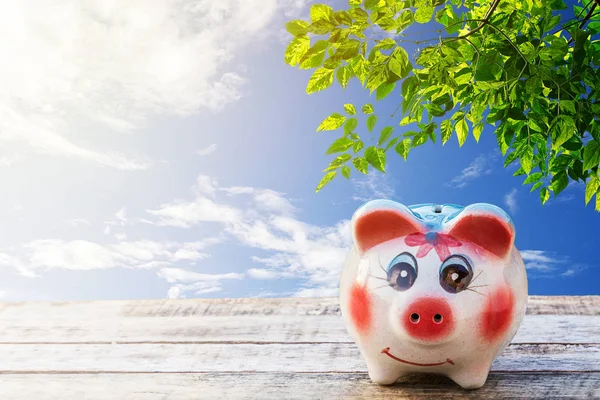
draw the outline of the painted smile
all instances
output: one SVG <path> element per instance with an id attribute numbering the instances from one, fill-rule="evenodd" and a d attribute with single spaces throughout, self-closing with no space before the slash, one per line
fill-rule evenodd
<path id="1" fill-rule="evenodd" d="M 447 363 L 453 365 L 454 365 L 454 363 L 450 358 L 446 359 L 446 361 L 438 363 L 422 364 L 424 363 L 417 363 L 401 359 L 393 355 L 389 352 L 390 348 L 389 347 L 382 350 L 381 353 L 385 354 L 389 357 L 397 361 L 408 364 L 418 366 L 438 366 L 443 365 Z"/>

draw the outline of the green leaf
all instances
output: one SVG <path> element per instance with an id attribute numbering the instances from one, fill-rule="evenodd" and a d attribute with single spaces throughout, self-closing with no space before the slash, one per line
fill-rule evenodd
<path id="1" fill-rule="evenodd" d="M 536 190 L 542 186 L 544 182 L 540 181 L 536 183 L 535 183 L 530 190 L 530 192 L 532 192 Z"/>
<path id="2" fill-rule="evenodd" d="M 345 151 L 349 149 L 355 143 L 349 138 L 345 137 L 341 137 L 334 141 L 327 151 L 326 154 L 331 154 Z"/>
<path id="3" fill-rule="evenodd" d="M 364 144 L 362 140 L 358 140 L 360 141 L 355 142 L 353 146 L 353 151 L 354 153 L 358 153 L 364 146 Z"/>
<path id="4" fill-rule="evenodd" d="M 317 186 L 316 190 L 317 194 L 321 189 L 335 178 L 337 174 L 337 170 L 335 171 L 333 171 L 329 172 L 325 175 Z"/>
<path id="5" fill-rule="evenodd" d="M 308 32 L 308 29 L 309 23 L 305 21 L 301 20 L 293 20 L 288 22 L 287 22 L 285 26 L 287 31 L 291 34 L 295 36 L 299 36 L 304 35 Z"/>
<path id="6" fill-rule="evenodd" d="M 518 158 L 519 154 L 518 152 L 514 151 L 513 151 L 506 156 L 504 163 L 504 168 L 505 168 L 512 163 Z"/>
<path id="7" fill-rule="evenodd" d="M 342 175 L 347 179 L 350 179 L 351 174 L 351 170 L 350 167 L 346 166 L 343 166 L 341 170 Z"/>
<path id="8" fill-rule="evenodd" d="M 347 103 L 349 104 L 344 104 L 344 108 L 346 113 L 349 115 L 355 115 L 356 113 L 355 105 Z"/>
<path id="9" fill-rule="evenodd" d="M 459 145 L 459 147 L 462 147 L 466 140 L 468 135 L 468 127 L 467 123 L 465 119 L 459 119 L 461 120 L 457 121 L 454 127 L 456 131 L 458 139 Z"/>
<path id="10" fill-rule="evenodd" d="M 523 185 L 537 182 L 542 178 L 543 174 L 541 172 L 537 172 L 528 176 L 523 183 Z"/>
<path id="11" fill-rule="evenodd" d="M 551 125 L 550 133 L 551 133 L 553 143 L 552 145 L 552 149 L 555 150 L 560 147 L 563 143 L 567 142 L 575 133 L 576 129 L 575 123 L 572 117 L 563 114 L 555 117 Z"/>
<path id="12" fill-rule="evenodd" d="M 595 194 L 597 193 L 599 188 L 600 188 L 600 180 L 597 175 L 596 177 L 595 175 L 587 182 L 586 186 L 585 195 L 585 204 L 587 205 Z"/>
<path id="13" fill-rule="evenodd" d="M 440 127 L 442 139 L 442 144 L 445 144 L 450 138 L 452 134 L 453 130 L 453 125 L 451 120 L 445 120 L 441 122 Z"/>
<path id="14" fill-rule="evenodd" d="M 433 15 L 434 11 L 434 7 L 426 5 L 421 5 L 416 11 L 414 17 L 415 21 L 422 24 L 428 23 L 431 19 Z"/>
<path id="15" fill-rule="evenodd" d="M 478 123 L 473 126 L 473 135 L 477 143 L 479 142 L 480 137 L 483 130 L 484 126 L 482 123 Z"/>
<path id="16" fill-rule="evenodd" d="M 380 146 L 387 142 L 388 140 L 391 136 L 394 128 L 391 126 L 386 126 L 386 127 L 382 129 L 378 142 L 378 146 Z"/>
<path id="17" fill-rule="evenodd" d="M 533 156 L 534 151 L 532 146 L 528 144 L 524 144 L 524 145 L 521 152 L 521 157 L 520 162 L 521 166 L 525 172 L 525 173 L 529 175 L 531 171 L 533 164 Z"/>
<path id="18" fill-rule="evenodd" d="M 394 138 L 388 142 L 384 150 L 386 151 L 386 152 L 398 142 L 399 138 L 400 137 L 396 137 Z"/>
<path id="19" fill-rule="evenodd" d="M 366 60 L 362 54 L 361 54 L 349 61 L 353 72 L 363 84 L 366 80 L 368 76 L 370 69 L 370 63 Z"/>
<path id="20" fill-rule="evenodd" d="M 300 68 L 305 69 L 310 69 L 318 67 L 323 64 L 324 59 L 326 50 L 330 43 L 324 40 L 319 40 L 304 54 L 300 61 Z"/>
<path id="21" fill-rule="evenodd" d="M 356 170 L 366 175 L 368 172 L 368 168 L 369 164 L 367 160 L 363 157 L 358 157 L 353 159 L 353 164 Z"/>
<path id="22" fill-rule="evenodd" d="M 378 117 L 377 119 L 377 115 L 371 114 L 367 119 L 366 124 L 369 131 L 370 132 L 372 132 L 376 124 Z"/>
<path id="23" fill-rule="evenodd" d="M 348 135 L 349 134 L 353 132 L 356 128 L 358 124 L 358 119 L 356 118 L 348 118 L 344 126 L 344 134 Z"/>
<path id="24" fill-rule="evenodd" d="M 324 172 L 337 169 L 338 168 L 344 163 L 350 160 L 353 157 L 349 154 L 343 154 L 338 156 L 329 164 L 329 165 L 325 170 Z"/>
<path id="25" fill-rule="evenodd" d="M 598 21 L 593 21 L 595 22 L 590 22 L 587 27 L 587 29 L 591 36 L 592 35 L 596 35 L 600 33 L 600 22 Z"/>
<path id="26" fill-rule="evenodd" d="M 375 65 L 371 70 L 369 74 L 367 79 L 366 88 L 372 92 L 378 88 L 381 85 L 387 82 L 389 76 L 389 72 L 385 64 Z"/>
<path id="27" fill-rule="evenodd" d="M 396 46 L 396 43 L 394 39 L 390 38 L 386 38 L 382 40 L 381 40 L 375 45 L 374 49 L 380 49 L 385 50 L 390 49 Z"/>
<path id="28" fill-rule="evenodd" d="M 548 189 L 546 187 L 542 187 L 540 190 L 540 199 L 543 205 L 544 204 L 548 201 L 548 200 L 550 196 Z"/>
<path id="29" fill-rule="evenodd" d="M 380 86 L 376 89 L 376 100 L 378 101 L 383 99 L 384 98 L 394 90 L 396 84 L 397 83 L 393 82 L 392 83 L 384 84 Z"/>
<path id="30" fill-rule="evenodd" d="M 338 113 L 333 113 L 324 120 L 321 123 L 317 129 L 317 131 L 328 131 L 335 130 L 339 128 L 343 125 L 346 120 L 346 117 Z"/>
<path id="31" fill-rule="evenodd" d="M 364 104 L 362 108 L 362 112 L 365 114 L 372 114 L 374 111 L 374 109 L 372 105 L 370 104 Z"/>
<path id="32" fill-rule="evenodd" d="M 348 60 L 353 58 L 358 55 L 360 47 L 361 41 L 351 39 L 343 41 L 336 54 L 340 56 L 344 60 Z"/>
<path id="33" fill-rule="evenodd" d="M 591 141 L 587 143 L 584 149 L 583 158 L 583 169 L 586 170 L 598 166 L 600 163 L 600 142 L 595 140 L 591 140 Z"/>
<path id="34" fill-rule="evenodd" d="M 339 67 L 336 71 L 336 76 L 339 83 L 342 88 L 344 89 L 346 88 L 350 78 L 354 75 L 350 66 L 346 65 L 344 66 Z"/>
<path id="35" fill-rule="evenodd" d="M 326 89 L 333 83 L 334 74 L 334 70 L 323 68 L 317 68 L 309 80 L 306 90 L 306 93 L 309 94 Z"/>
<path id="36" fill-rule="evenodd" d="M 570 100 L 561 100 L 560 103 L 560 108 L 561 112 L 563 112 L 571 114 L 576 114 L 575 103 L 574 101 Z"/>
<path id="37" fill-rule="evenodd" d="M 564 190 L 567 186 L 568 185 L 569 179 L 566 172 L 562 171 L 557 174 L 552 178 L 551 183 L 551 187 L 556 196 L 557 195 Z"/>
<path id="38" fill-rule="evenodd" d="M 365 157 L 369 164 L 380 171 L 385 172 L 386 161 L 386 157 L 385 152 L 381 149 L 374 146 L 369 146 L 365 151 Z"/>
<path id="39" fill-rule="evenodd" d="M 411 10 L 407 9 L 406 9 L 402 11 L 402 12 L 396 20 L 396 21 L 398 25 L 398 32 L 399 32 L 405 29 L 409 26 L 414 22 L 414 16 Z"/>
<path id="40" fill-rule="evenodd" d="M 310 40 L 308 36 L 301 36 L 293 39 L 287 47 L 285 51 L 285 62 L 292 66 L 296 66 L 304 55 L 310 48 Z"/>
<path id="41" fill-rule="evenodd" d="M 310 9 L 310 18 L 312 23 L 324 20 L 327 21 L 331 21 L 333 14 L 333 10 L 330 6 L 323 4 L 313 4 Z"/>
<path id="42" fill-rule="evenodd" d="M 411 140 L 407 138 L 401 141 L 396 145 L 395 150 L 400 156 L 402 156 L 405 161 L 406 161 L 411 147 L 410 146 Z"/>

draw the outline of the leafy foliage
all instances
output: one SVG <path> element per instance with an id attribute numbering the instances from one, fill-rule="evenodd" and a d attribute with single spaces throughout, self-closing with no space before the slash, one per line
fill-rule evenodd
<path id="1" fill-rule="evenodd" d="M 443 146 L 455 134 L 460 147 L 472 136 L 477 142 L 485 126 L 493 126 L 498 145 L 505 158 L 505 166 L 518 162 L 519 168 L 513 175 L 524 175 L 524 184 L 539 192 L 542 204 L 549 200 L 551 193 L 558 194 L 575 181 L 586 184 L 586 205 L 596 196 L 595 208 L 600 212 L 600 100 L 600 41 L 593 38 L 600 33 L 600 0 L 584 0 L 583 6 L 574 6 L 574 19 L 560 21 L 566 7 L 563 0 L 382 0 L 349 0 L 347 9 L 336 10 L 325 4 L 314 4 L 310 10 L 310 21 L 293 20 L 285 25 L 292 37 L 285 53 L 285 62 L 298 68 L 314 70 L 306 88 L 308 94 L 331 88 L 335 79 L 344 90 L 354 79 L 378 101 L 398 97 L 400 104 L 391 116 L 392 124 L 378 129 L 378 122 L 383 118 L 371 103 L 360 106 L 344 104 L 345 115 L 334 112 L 321 123 L 317 130 L 343 130 L 343 136 L 336 138 L 326 153 L 337 155 L 325 170 L 326 174 L 317 187 L 317 192 L 338 175 L 350 178 L 351 167 L 363 174 L 368 173 L 370 167 L 385 173 L 388 152 L 394 151 L 406 160 L 411 150 L 430 141 L 435 143 L 438 133 Z M 423 24 L 434 25 L 438 32 L 432 39 L 410 39 L 411 27 L 422 32 Z M 364 141 L 371 137 L 377 138 L 376 145 L 366 147 Z M 359 124 L 357 109 L 362 111 L 366 124 Z M 417 48 L 411 59 L 406 49 L 412 46 Z M 394 130 L 393 123 L 407 128 Z"/>

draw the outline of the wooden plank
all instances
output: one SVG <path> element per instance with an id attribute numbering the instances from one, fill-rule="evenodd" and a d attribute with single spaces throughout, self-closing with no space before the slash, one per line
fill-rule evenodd
<path id="1" fill-rule="evenodd" d="M 73 343 L 198 342 L 202 341 L 233 342 L 352 342 L 341 316 L 329 312 L 330 307 L 328 302 L 318 308 L 314 299 L 307 299 L 307 304 L 315 307 L 303 307 L 301 302 L 291 301 L 291 305 L 299 304 L 298 315 L 291 314 L 293 310 L 291 306 L 279 313 L 273 311 L 268 307 L 262 307 L 259 300 L 254 299 L 251 303 L 240 302 L 241 311 L 235 302 L 229 305 L 229 316 L 225 311 L 223 301 L 215 300 L 218 310 L 208 307 L 199 312 L 189 309 L 189 316 L 184 312 L 164 313 L 160 306 L 156 311 L 148 307 L 135 308 L 135 302 L 83 302 L 52 305 L 45 303 L 27 303 L 30 305 L 9 306 L 5 302 L 0 308 L 0 343 Z M 600 315 L 549 315 L 545 314 L 527 315 L 512 343 L 600 343 Z M 198 300 L 200 304 L 206 305 L 211 303 Z M 158 302 L 150 301 L 154 306 Z"/>
<path id="2" fill-rule="evenodd" d="M 303 399 L 367 399 L 382 400 L 396 398 L 430 398 L 443 399 L 464 398 L 487 399 L 517 398 L 538 399 L 573 398 L 600 398 L 600 373 L 594 373 L 491 373 L 484 387 L 473 391 L 463 390 L 445 377 L 418 375 L 404 378 L 393 386 L 383 387 L 372 384 L 365 373 L 333 373 L 301 374 L 277 373 L 211 374 L 88 374 L 66 375 L 55 374 L 13 375 L 0 375 L 0 384 L 3 400 L 31 399 L 42 400 L 99 400 L 113 399 L 146 400 L 247 399 L 264 399 L 284 397 L 288 400 Z"/>
<path id="3" fill-rule="evenodd" d="M 48 316 L 34 318 L 0 317 L 0 343 L 100 343 L 177 342 L 181 343 L 210 342 L 352 342 L 341 316 L 332 315 L 316 316 L 271 316 L 257 315 L 229 317 L 220 316 L 170 317 L 120 317 L 94 316 L 104 314 L 101 308 L 95 309 L 88 305 L 88 310 L 77 315 Z M 600 316 L 558 315 L 527 315 L 512 343 L 600 343 Z"/>
<path id="4" fill-rule="evenodd" d="M 28 344 L 10 345 L 0 345 L 0 372 L 45 372 L 49 371 L 74 372 L 239 372 L 245 371 L 262 372 L 366 372 L 366 365 L 354 343 L 269 344 L 218 344 L 122 344 L 108 345 L 92 344 L 32 345 Z M 577 371 L 600 372 L 600 345 L 544 344 L 521 344 L 509 346 L 493 365 L 494 371 Z"/>
<path id="5" fill-rule="evenodd" d="M 79 318 L 152 317 L 234 316 L 264 315 L 299 316 L 309 316 L 340 315 L 340 311 L 338 298 L 328 297 L 326 298 L 253 298 L 207 299 L 152 300 L 53 302 L 0 302 L 0 318 L 37 318 L 41 315 L 53 319 L 72 319 L 75 315 Z M 578 315 L 600 315 L 600 296 L 529 296 L 527 313 L 533 315 L 545 314 Z M 96 314 L 91 317 L 88 313 L 90 309 L 96 310 Z"/>

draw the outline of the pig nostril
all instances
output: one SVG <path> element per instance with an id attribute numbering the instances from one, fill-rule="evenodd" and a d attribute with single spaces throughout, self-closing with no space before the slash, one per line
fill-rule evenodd
<path id="1" fill-rule="evenodd" d="M 419 314 L 415 313 L 412 313 L 410 316 L 410 321 L 415 324 L 419 322 L 420 318 Z"/>
<path id="2" fill-rule="evenodd" d="M 442 315 L 438 314 L 435 314 L 433 318 L 434 323 L 438 324 L 442 322 L 443 318 Z"/>

